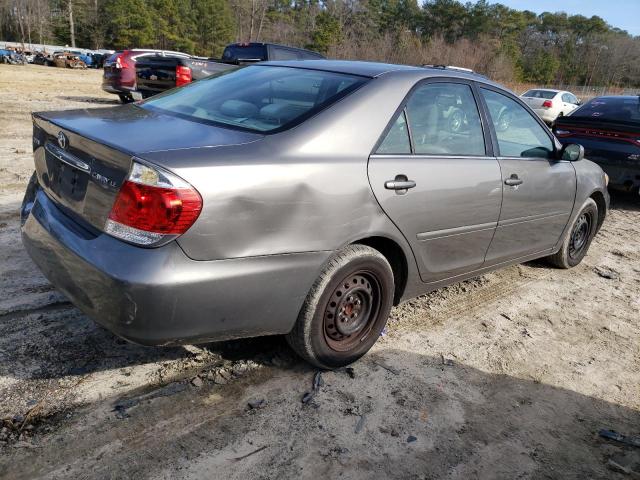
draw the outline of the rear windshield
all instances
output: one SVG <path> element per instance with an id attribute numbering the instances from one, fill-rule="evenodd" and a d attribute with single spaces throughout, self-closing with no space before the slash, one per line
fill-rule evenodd
<path id="1" fill-rule="evenodd" d="M 594 98 L 575 111 L 571 115 L 573 118 L 594 119 L 622 122 L 640 123 L 640 97 L 631 97 L 629 98 Z"/>
<path id="2" fill-rule="evenodd" d="M 254 60 L 267 60 L 266 50 L 266 46 L 262 45 L 249 45 L 245 46 L 239 45 L 231 45 L 226 47 L 223 53 L 222 59 L 227 62 L 231 61 Z"/>
<path id="3" fill-rule="evenodd" d="M 530 90 L 523 94 L 523 97 L 539 98 L 546 99 L 552 99 L 556 96 L 557 92 L 541 90 Z"/>
<path id="4" fill-rule="evenodd" d="M 116 62 L 117 58 L 122 52 L 123 51 L 116 51 L 116 52 L 109 56 L 105 62 L 105 64 L 112 64 Z"/>
<path id="5" fill-rule="evenodd" d="M 367 82 L 365 77 L 328 72 L 286 67 L 256 65 L 224 72 L 154 97 L 142 103 L 140 107 L 159 111 L 195 121 L 260 132 L 274 132 L 290 128 L 322 110 Z"/>

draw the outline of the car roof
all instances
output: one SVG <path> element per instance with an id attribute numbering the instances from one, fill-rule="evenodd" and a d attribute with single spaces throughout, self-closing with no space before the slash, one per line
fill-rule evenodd
<path id="1" fill-rule="evenodd" d="M 532 91 L 541 91 L 558 93 L 563 92 L 570 93 L 570 92 L 563 90 L 554 89 L 542 88 L 531 88 L 527 90 L 527 92 Z"/>
<path id="2" fill-rule="evenodd" d="M 429 72 L 436 76 L 451 76 L 476 80 L 481 80 L 487 83 L 493 83 L 481 75 L 473 72 L 469 72 L 453 67 L 425 66 L 415 66 L 363 61 L 333 60 L 310 60 L 274 61 L 260 62 L 258 65 L 282 66 L 334 72 L 368 77 L 373 78 L 385 74 L 393 72 L 413 72 L 422 73 Z"/>
<path id="3" fill-rule="evenodd" d="M 636 100 L 640 101 L 640 95 L 604 95 L 606 96 L 601 96 L 595 97 L 591 100 L 602 99 L 607 99 L 628 100 Z"/>

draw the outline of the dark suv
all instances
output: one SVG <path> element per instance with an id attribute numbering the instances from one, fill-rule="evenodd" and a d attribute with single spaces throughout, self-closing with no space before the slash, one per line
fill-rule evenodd
<path id="1" fill-rule="evenodd" d="M 145 56 L 149 56 L 158 54 L 189 57 L 189 55 L 179 52 L 145 49 L 131 49 L 116 52 L 105 61 L 102 88 L 104 91 L 118 95 L 123 103 L 127 103 L 133 100 L 132 93 L 136 88 L 136 73 L 135 66 L 137 59 Z"/>

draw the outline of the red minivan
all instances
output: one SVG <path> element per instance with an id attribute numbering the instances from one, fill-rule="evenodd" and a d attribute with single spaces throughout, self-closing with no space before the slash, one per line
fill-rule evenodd
<path id="1" fill-rule="evenodd" d="M 102 88 L 106 92 L 117 94 L 123 103 L 127 103 L 133 101 L 132 92 L 136 91 L 136 75 L 135 64 L 137 59 L 141 57 L 155 55 L 188 56 L 188 54 L 177 52 L 161 50 L 143 49 L 130 49 L 128 50 L 118 51 L 113 54 L 105 61 Z"/>

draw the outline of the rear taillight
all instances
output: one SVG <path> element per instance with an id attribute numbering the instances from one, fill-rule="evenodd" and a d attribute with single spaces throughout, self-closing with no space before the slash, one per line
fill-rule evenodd
<path id="1" fill-rule="evenodd" d="M 192 73 L 190 68 L 179 64 L 176 68 L 176 86 L 181 86 L 192 82 Z"/>
<path id="2" fill-rule="evenodd" d="M 190 184 L 173 174 L 134 161 L 129 175 L 120 189 L 105 226 L 106 233 L 129 242 L 141 245 L 151 245 L 159 243 L 168 236 L 174 237 L 183 234 L 191 227 L 198 217 L 202 208 L 202 200 L 200 195 Z"/>
<path id="3" fill-rule="evenodd" d="M 128 63 L 127 63 L 125 59 L 124 54 L 118 54 L 116 58 L 116 68 L 128 68 L 130 67 Z"/>
<path id="4" fill-rule="evenodd" d="M 550 100 L 545 100 L 542 105 L 543 108 L 552 108 L 553 106 L 553 102 Z"/>

